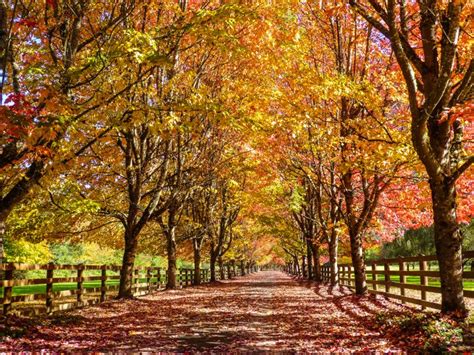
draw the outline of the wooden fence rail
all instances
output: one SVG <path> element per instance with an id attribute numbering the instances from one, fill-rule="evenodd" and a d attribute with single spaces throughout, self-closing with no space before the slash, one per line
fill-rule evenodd
<path id="1" fill-rule="evenodd" d="M 0 282 L 0 302 L 3 314 L 14 313 L 28 314 L 51 313 L 59 310 L 63 310 L 90 305 L 102 302 L 114 297 L 118 294 L 121 267 L 108 265 L 57 265 L 52 263 L 44 265 L 38 265 L 14 263 L 0 264 L 0 269 L 5 277 Z M 134 296 L 141 296 L 164 288 L 167 282 L 167 270 L 159 267 L 134 267 L 132 274 L 132 290 Z M 186 268 L 179 268 L 177 274 L 177 282 L 181 288 L 194 285 L 194 269 Z M 229 268 L 226 263 L 224 267 L 224 278 L 231 278 L 237 275 L 235 268 Z M 201 269 L 201 283 L 207 283 L 210 279 L 210 273 L 208 269 Z M 239 274 L 243 275 L 248 271 L 255 271 L 242 269 Z M 218 268 L 215 275 L 220 280 L 220 273 Z"/>
<path id="2" fill-rule="evenodd" d="M 441 309 L 440 297 L 441 291 L 439 279 L 440 278 L 436 256 L 418 256 L 414 257 L 409 257 L 388 259 L 372 260 L 366 262 L 366 281 L 369 288 L 367 292 L 399 300 L 403 303 L 409 303 L 419 305 L 422 309 L 426 308 Z M 474 250 L 463 253 L 464 266 L 463 277 L 465 282 L 464 289 L 464 297 L 469 298 L 474 298 L 474 271 L 473 267 L 474 255 Z M 351 264 L 342 264 L 338 266 L 338 273 L 339 283 L 350 288 L 355 288 L 354 270 Z M 330 266 L 325 264 L 322 268 L 322 274 L 323 282 L 330 282 Z"/>

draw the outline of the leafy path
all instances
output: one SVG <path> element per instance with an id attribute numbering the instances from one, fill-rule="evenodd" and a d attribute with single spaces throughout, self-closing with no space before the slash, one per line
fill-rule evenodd
<path id="1" fill-rule="evenodd" d="M 408 349 L 402 341 L 384 336 L 373 325 L 374 315 L 382 309 L 401 307 L 386 300 L 354 296 L 347 290 L 337 288 L 332 290 L 327 287 L 305 282 L 299 282 L 280 272 L 267 271 L 216 284 L 173 291 L 159 292 L 139 299 L 124 302 L 114 301 L 92 307 L 42 319 L 39 323 L 26 326 L 26 333 L 20 338 L 9 338 L 0 344 L 0 350 L 23 350 L 100 351 L 157 351 L 205 351 L 274 350 L 305 351 L 328 350 L 332 351 L 403 350 Z"/>

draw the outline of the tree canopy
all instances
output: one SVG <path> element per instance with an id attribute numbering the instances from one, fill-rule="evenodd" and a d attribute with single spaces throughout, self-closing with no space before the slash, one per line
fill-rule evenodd
<path id="1" fill-rule="evenodd" d="M 314 280 L 321 280 L 321 263 L 331 264 L 331 283 L 337 284 L 337 260 L 349 260 L 354 264 L 357 293 L 365 294 L 365 251 L 396 239 L 391 248 L 405 244 L 407 230 L 433 226 L 432 244 L 440 262 L 444 312 L 464 309 L 461 278 L 463 228 L 473 220 L 473 112 L 474 62 L 472 56 L 472 3 L 465 0 L 314 1 L 120 0 L 68 0 L 24 1 L 0 0 L 0 257 L 6 240 L 7 259 L 40 262 L 60 253 L 57 246 L 49 250 L 46 245 L 79 244 L 120 251 L 122 267 L 120 297 L 131 297 L 131 273 L 138 255 L 167 257 L 168 287 L 174 289 L 178 259 L 193 261 L 196 270 L 209 263 L 214 281 L 217 266 L 225 261 L 266 264 L 306 263 Z M 30 258 L 32 243 L 38 243 L 38 254 Z"/>

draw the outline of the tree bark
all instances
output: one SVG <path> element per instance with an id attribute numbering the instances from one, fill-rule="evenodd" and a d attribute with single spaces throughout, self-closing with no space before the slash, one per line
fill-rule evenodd
<path id="1" fill-rule="evenodd" d="M 293 259 L 294 267 L 295 275 L 298 275 L 298 277 L 300 273 L 299 260 L 298 262 L 298 257 L 296 255 L 293 257 L 294 261 Z"/>
<path id="2" fill-rule="evenodd" d="M 215 254 L 211 252 L 210 255 L 210 282 L 216 282 L 216 263 L 217 259 Z"/>
<path id="3" fill-rule="evenodd" d="M 0 220 L 0 264 L 4 263 L 6 260 L 5 261 L 4 244 L 4 240 L 6 229 L 4 220 Z M 1 275 L 2 275 L 1 271 L 0 274 Z"/>
<path id="4" fill-rule="evenodd" d="M 436 252 L 439 263 L 442 300 L 442 312 L 446 313 L 458 311 L 463 316 L 467 313 L 463 296 L 463 282 L 461 269 L 463 271 L 462 254 L 462 235 L 458 224 L 456 220 L 456 190 L 454 184 L 445 183 L 435 184 L 432 180 L 430 184 L 433 202 L 434 224 L 434 232 Z"/>
<path id="5" fill-rule="evenodd" d="M 133 228 L 129 228 L 131 229 L 126 229 L 124 239 L 125 237 L 125 244 L 120 277 L 119 293 L 117 298 L 122 299 L 129 298 L 133 298 L 133 292 L 132 288 L 134 263 L 138 241 L 137 235 Z"/>
<path id="6" fill-rule="evenodd" d="M 313 279 L 318 282 L 322 281 L 321 271 L 320 258 L 320 246 L 318 245 L 312 245 L 313 266 Z"/>
<path id="7" fill-rule="evenodd" d="M 308 279 L 311 280 L 312 280 L 314 276 L 313 269 L 313 265 L 312 246 L 312 241 L 308 238 L 306 238 L 307 256 L 307 270 Z"/>
<path id="8" fill-rule="evenodd" d="M 367 293 L 367 289 L 365 267 L 365 261 L 364 252 L 362 244 L 362 235 L 349 231 L 350 237 L 351 250 L 351 254 L 354 271 L 355 282 L 356 294 L 363 295 Z"/>
<path id="9" fill-rule="evenodd" d="M 198 285 L 201 284 L 201 270 L 200 266 L 201 262 L 201 246 L 200 246 L 198 241 L 194 241 L 193 243 L 194 249 L 194 285 Z"/>
<path id="10" fill-rule="evenodd" d="M 356 294 L 363 295 L 367 293 L 367 288 L 365 276 L 365 265 L 362 235 L 360 231 L 360 221 L 356 218 L 354 210 L 354 191 L 352 182 L 353 178 L 352 172 L 350 171 L 343 175 L 344 199 L 345 197 L 346 211 L 347 216 L 346 219 L 346 223 L 349 232 L 351 253 L 353 268 L 354 270 Z M 343 136 L 347 136 L 344 133 Z"/>
<path id="11" fill-rule="evenodd" d="M 175 226 L 166 231 L 165 234 L 167 238 L 167 247 L 168 267 L 167 274 L 168 278 L 166 288 L 169 289 L 176 289 L 177 285 L 176 276 L 177 272 L 176 253 Z"/>
<path id="12" fill-rule="evenodd" d="M 225 271 L 223 262 L 222 257 L 223 256 L 219 256 L 218 258 L 219 268 L 220 275 L 220 279 L 223 280 L 225 279 Z"/>
<path id="13" fill-rule="evenodd" d="M 302 259 L 302 276 L 304 279 L 307 275 L 306 264 L 306 258 L 303 254 Z"/>
<path id="14" fill-rule="evenodd" d="M 231 265 L 229 262 L 227 265 L 227 273 L 228 279 L 232 279 L 232 272 Z"/>
<path id="15" fill-rule="evenodd" d="M 337 285 L 339 280 L 338 279 L 338 254 L 337 256 L 338 250 L 338 238 L 334 231 L 330 237 L 329 244 L 329 251 L 330 273 L 330 284 L 333 286 Z"/>

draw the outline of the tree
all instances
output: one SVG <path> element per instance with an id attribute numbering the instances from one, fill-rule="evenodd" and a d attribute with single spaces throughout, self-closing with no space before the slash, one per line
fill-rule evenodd
<path id="1" fill-rule="evenodd" d="M 466 310 L 463 298 L 462 269 L 462 236 L 457 220 L 456 181 L 474 162 L 474 156 L 467 156 L 463 148 L 463 116 L 456 112 L 471 99 L 474 82 L 474 59 L 462 54 L 465 37 L 463 27 L 468 20 L 469 2 L 454 0 L 441 3 L 437 1 L 421 1 L 412 2 L 391 0 L 383 4 L 377 1 L 364 2 L 351 0 L 349 5 L 388 40 L 395 55 L 407 87 L 411 117 L 411 134 L 413 145 L 428 174 L 432 198 L 436 250 L 440 268 L 443 312 L 457 312 L 464 314 Z"/>
<path id="2" fill-rule="evenodd" d="M 239 214 L 240 208 L 238 201 L 235 200 L 236 194 L 236 186 L 231 183 L 229 179 L 217 179 L 215 182 L 215 187 L 217 195 L 217 204 L 213 218 L 212 227 L 209 231 L 210 255 L 210 278 L 211 282 L 216 281 L 216 263 L 219 262 L 220 275 L 221 279 L 224 278 L 224 272 L 222 259 L 232 245 L 233 237 L 232 226 L 235 222 Z"/>
<path id="3" fill-rule="evenodd" d="M 300 175 L 312 183 L 320 201 L 315 203 L 319 226 L 326 240 L 331 242 L 334 266 L 338 233 L 346 232 L 351 242 L 351 252 L 356 278 L 356 292 L 362 294 L 368 291 L 365 283 L 364 246 L 366 233 L 374 226 L 374 217 L 379 200 L 402 166 L 410 162 L 411 154 L 403 135 L 405 121 L 398 116 L 403 114 L 402 96 L 394 96 L 392 84 L 384 78 L 393 75 L 391 62 L 385 56 L 372 56 L 372 32 L 371 27 L 358 25 L 357 17 L 344 11 L 335 1 L 334 2 L 306 3 L 295 10 L 299 31 L 292 40 L 275 48 L 280 60 L 272 68 L 271 74 L 279 90 L 280 96 L 271 103 L 270 109 L 275 117 L 274 131 L 281 130 L 272 139 L 283 145 L 282 156 L 293 164 Z M 289 66 L 293 69 L 289 72 L 277 65 Z"/>
<path id="4" fill-rule="evenodd" d="M 96 117 L 104 113 L 116 99 L 129 90 L 136 83 L 110 82 L 109 75 L 115 73 L 117 62 L 127 54 L 120 45 L 126 37 L 123 30 L 125 21 L 134 18 L 137 2 L 133 1 L 75 1 L 24 2 L 1 0 L 0 5 L 0 95 L 0 128 L 2 133 L 0 140 L 0 259 L 3 258 L 2 243 L 6 220 L 12 211 L 27 195 L 33 186 L 55 166 L 64 164 L 80 154 L 106 132 L 110 130 L 110 122 L 99 128 L 87 125 Z M 94 128 L 96 132 L 91 140 L 82 140 L 78 146 L 69 146 L 69 139 L 82 127 Z"/>
<path id="5" fill-rule="evenodd" d="M 317 281 L 321 281 L 320 254 L 320 247 L 323 241 L 322 225 L 319 217 L 318 210 L 321 193 L 321 189 L 318 190 L 307 177 L 302 177 L 302 182 L 300 186 L 303 191 L 302 201 L 293 212 L 293 216 L 302 234 L 303 240 L 305 242 L 307 251 L 308 274 L 308 278 Z"/>

